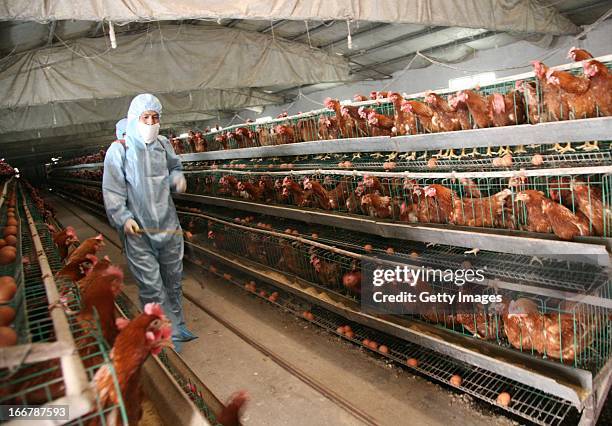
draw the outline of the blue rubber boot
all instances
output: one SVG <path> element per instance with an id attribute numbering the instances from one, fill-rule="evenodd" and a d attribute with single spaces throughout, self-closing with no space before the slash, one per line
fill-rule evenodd
<path id="1" fill-rule="evenodd" d="M 178 327 L 179 335 L 174 338 L 177 340 L 183 342 L 188 342 L 194 340 L 198 338 L 199 337 L 195 335 L 190 331 L 183 325 L 182 325 Z"/>
<path id="2" fill-rule="evenodd" d="M 174 351 L 177 353 L 181 353 L 182 351 L 182 341 L 178 340 L 173 338 L 172 340 L 174 347 Z"/>

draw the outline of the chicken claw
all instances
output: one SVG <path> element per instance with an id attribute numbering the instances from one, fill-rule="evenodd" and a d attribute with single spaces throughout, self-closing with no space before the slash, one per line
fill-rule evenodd
<path id="1" fill-rule="evenodd" d="M 588 141 L 584 141 L 586 142 L 582 145 L 577 147 L 577 149 L 582 150 L 586 152 L 597 151 L 599 151 L 598 141 L 594 141 L 590 142 Z"/>
<path id="2" fill-rule="evenodd" d="M 399 158 L 406 161 L 412 161 L 416 160 L 416 152 L 409 153 L 407 152 L 397 157 Z"/>
<path id="3" fill-rule="evenodd" d="M 562 147 L 559 143 L 555 143 L 553 147 L 548 150 L 557 152 L 562 155 L 566 153 L 567 152 L 576 152 L 574 151 L 576 150 L 571 147 L 571 143 L 568 142 L 565 146 L 566 147 Z"/>
<path id="4" fill-rule="evenodd" d="M 489 146 L 488 145 L 487 150 L 484 155 L 484 156 L 491 157 L 493 156 L 492 149 L 491 151 L 491 146 Z"/>
<path id="5" fill-rule="evenodd" d="M 354 153 L 352 158 L 350 159 L 352 160 L 359 159 L 357 158 L 361 159 L 361 153 Z"/>
<path id="6" fill-rule="evenodd" d="M 450 149 L 445 150 L 439 149 L 441 150 L 437 153 L 439 154 L 434 154 L 433 157 L 438 158 L 450 158 L 450 151 L 453 151 Z"/>
<path id="7" fill-rule="evenodd" d="M 387 156 L 387 161 L 392 161 L 396 159 L 399 153 L 397 152 L 393 152 Z"/>
<path id="8" fill-rule="evenodd" d="M 478 148 L 475 147 L 471 150 L 473 151 L 465 156 L 469 157 L 473 158 L 477 156 L 481 156 L 480 151 L 479 153 Z"/>
<path id="9" fill-rule="evenodd" d="M 540 264 L 540 266 L 544 267 L 542 260 L 539 258 L 535 256 L 533 256 L 530 261 L 529 264 L 530 266 L 535 262 Z"/>
<path id="10" fill-rule="evenodd" d="M 520 154 L 527 153 L 527 151 L 524 146 L 525 145 L 520 145 L 515 149 L 514 153 L 516 154 Z"/>
<path id="11" fill-rule="evenodd" d="M 427 157 L 428 151 L 424 151 L 424 152 L 421 156 L 417 157 L 417 160 L 423 160 L 427 159 Z"/>
<path id="12" fill-rule="evenodd" d="M 500 146 L 498 150 L 497 155 L 501 158 L 505 156 L 506 155 L 511 155 L 512 153 L 512 152 L 509 146 L 506 147 Z"/>
<path id="13" fill-rule="evenodd" d="M 472 250 L 464 251 L 464 254 L 474 254 L 475 257 L 479 252 L 481 250 L 478 248 L 473 248 Z"/>
<path id="14" fill-rule="evenodd" d="M 431 242 L 427 243 L 426 247 L 428 248 L 437 246 L 437 243 L 436 243 Z"/>
<path id="15" fill-rule="evenodd" d="M 380 153 L 373 153 L 375 154 L 370 154 L 371 159 L 372 158 L 379 159 L 384 157 L 384 155 Z"/>

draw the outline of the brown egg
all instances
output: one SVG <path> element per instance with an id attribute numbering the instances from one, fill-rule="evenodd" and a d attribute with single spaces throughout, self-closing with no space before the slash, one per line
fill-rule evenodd
<path id="1" fill-rule="evenodd" d="M 370 341 L 368 345 L 369 348 L 373 350 L 377 350 L 378 348 L 378 343 L 374 341 Z"/>
<path id="2" fill-rule="evenodd" d="M 311 238 L 315 240 L 318 239 L 318 234 L 316 233 L 312 233 L 311 236 Z"/>
<path id="3" fill-rule="evenodd" d="M 370 340 L 368 339 L 364 339 L 363 338 L 362 343 L 365 346 L 369 346 L 370 342 Z"/>
<path id="4" fill-rule="evenodd" d="M 15 226 L 15 228 L 18 224 L 18 221 L 13 217 L 9 217 L 6 223 L 6 226 Z"/>
<path id="5" fill-rule="evenodd" d="M 263 290 L 262 290 L 258 293 L 260 297 L 264 297 L 264 299 L 267 295 L 267 293 Z"/>
<path id="6" fill-rule="evenodd" d="M 373 248 L 374 247 L 370 244 L 366 244 L 365 246 L 364 244 L 364 251 L 366 251 L 368 253 L 372 252 Z"/>
<path id="7" fill-rule="evenodd" d="M 1 248 L 7 245 L 6 241 L 4 239 L 0 239 L 0 248 Z"/>
<path id="8" fill-rule="evenodd" d="M 339 334 L 344 334 L 344 327 L 341 326 L 337 328 L 336 331 Z"/>
<path id="9" fill-rule="evenodd" d="M 511 399 L 511 398 L 510 394 L 506 392 L 503 392 L 499 394 L 497 398 L 497 403 L 505 407 L 509 406 Z"/>
<path id="10" fill-rule="evenodd" d="M 15 226 L 6 226 L 3 231 L 3 237 L 5 237 L 5 238 L 9 235 L 16 235 L 17 233 L 17 227 Z"/>
<path id="11" fill-rule="evenodd" d="M 427 165 L 429 169 L 435 169 L 437 166 L 437 158 L 430 158 L 428 161 Z"/>
<path id="12" fill-rule="evenodd" d="M 380 352 L 384 354 L 388 354 L 389 352 L 389 350 L 387 346 L 383 345 L 382 345 L 378 348 L 379 352 Z"/>
<path id="13" fill-rule="evenodd" d="M 0 265 L 7 265 L 14 262 L 16 259 L 16 251 L 15 247 L 9 246 L 4 246 L 4 247 L 0 249 Z"/>
<path id="14" fill-rule="evenodd" d="M 409 358 L 407 361 L 407 365 L 411 367 L 416 368 L 418 365 L 418 360 L 414 358 Z"/>
<path id="15" fill-rule="evenodd" d="M 16 315 L 15 311 L 12 307 L 8 306 L 0 306 L 0 326 L 6 326 L 10 325 L 13 321 Z"/>
<path id="16" fill-rule="evenodd" d="M 410 257 L 414 259 L 419 258 L 419 253 L 415 251 L 413 251 L 410 253 Z"/>
<path id="17" fill-rule="evenodd" d="M 386 253 L 390 255 L 393 255 L 395 253 L 393 248 L 391 247 L 390 247 L 386 249 Z"/>
<path id="18" fill-rule="evenodd" d="M 454 386 L 460 387 L 458 386 L 460 386 L 462 382 L 462 377 L 456 374 L 450 378 L 450 383 Z"/>
<path id="19" fill-rule="evenodd" d="M 345 331 L 345 333 L 344 333 L 347 338 L 352 339 L 353 339 L 355 335 L 353 331 L 351 330 L 347 330 L 349 331 Z"/>
<path id="20" fill-rule="evenodd" d="M 14 346 L 17 342 L 17 335 L 14 329 L 10 327 L 2 326 L 4 327 L 0 327 L 0 348 L 3 347 Z"/>
<path id="21" fill-rule="evenodd" d="M 543 164 L 544 163 L 544 159 L 542 155 L 540 154 L 536 154 L 532 156 L 531 163 L 535 166 L 539 166 Z"/>
<path id="22" fill-rule="evenodd" d="M 5 240 L 5 244 L 11 246 L 16 246 L 16 245 L 18 241 L 16 236 L 14 235 L 8 235 Z"/>
<path id="23" fill-rule="evenodd" d="M 224 279 L 228 280 L 232 280 L 232 275 L 227 273 L 224 273 L 223 276 Z"/>
<path id="24" fill-rule="evenodd" d="M 350 331 L 352 331 L 351 327 L 347 325 L 345 326 L 343 326 L 343 332 L 346 333 Z"/>
<path id="25" fill-rule="evenodd" d="M 16 292 L 17 288 L 16 284 L 13 278 L 9 276 L 0 277 L 0 303 L 6 303 L 10 301 L 14 296 Z"/>
<path id="26" fill-rule="evenodd" d="M 216 273 L 218 270 L 217 269 L 214 265 L 210 265 L 209 270 L 212 273 Z"/>
<path id="27" fill-rule="evenodd" d="M 385 162 L 383 165 L 384 170 L 386 171 L 395 169 L 397 166 L 398 165 L 394 162 Z"/>

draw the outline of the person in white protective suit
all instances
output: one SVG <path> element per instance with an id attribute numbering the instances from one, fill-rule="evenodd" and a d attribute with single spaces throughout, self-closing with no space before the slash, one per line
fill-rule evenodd
<path id="1" fill-rule="evenodd" d="M 103 190 L 105 209 L 110 222 L 120 232 L 129 268 L 139 284 L 139 296 L 142 306 L 151 302 L 160 303 L 173 325 L 173 340 L 177 351 L 181 350 L 181 343 L 198 338 L 186 328 L 182 307 L 183 238 L 182 231 L 171 195 L 171 190 L 180 193 L 186 191 L 186 181 L 182 171 L 181 161 L 166 138 L 159 135 L 159 123 L 162 107 L 158 99 L 150 94 L 141 94 L 134 98 L 129 107 L 125 140 L 113 143 L 107 151 L 104 163 Z"/>
<path id="2" fill-rule="evenodd" d="M 122 140 L 125 138 L 127 122 L 127 118 L 123 118 L 116 123 L 116 136 L 117 140 Z"/>

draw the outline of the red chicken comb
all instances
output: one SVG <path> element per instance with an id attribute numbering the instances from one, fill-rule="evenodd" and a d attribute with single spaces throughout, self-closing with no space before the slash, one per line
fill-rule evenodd
<path id="1" fill-rule="evenodd" d="M 164 317 L 164 313 L 162 308 L 160 304 L 156 303 L 147 303 L 144 307 L 144 311 L 147 315 L 151 315 L 159 317 Z"/>

